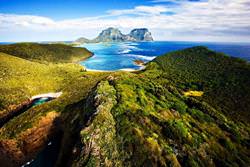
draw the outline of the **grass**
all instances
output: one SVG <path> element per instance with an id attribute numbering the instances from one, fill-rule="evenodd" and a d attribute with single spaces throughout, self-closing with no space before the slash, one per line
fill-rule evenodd
<path id="1" fill-rule="evenodd" d="M 194 91 L 200 91 L 205 92 L 200 99 L 208 103 L 213 107 L 223 112 L 227 116 L 235 120 L 241 120 L 239 121 L 249 122 L 250 98 L 250 78 L 249 80 L 250 72 L 250 64 L 243 60 L 237 58 L 233 58 L 226 55 L 225 54 L 212 51 L 204 47 L 195 47 L 186 49 L 166 54 L 158 57 L 153 61 L 164 74 L 161 76 L 169 80 L 179 88 L 185 92 Z"/>
<path id="2" fill-rule="evenodd" d="M 202 47 L 198 47 L 171 53 L 158 58 L 152 62 L 148 64 L 146 70 L 134 73 L 126 73 L 112 74 L 113 80 L 108 82 L 116 89 L 116 95 L 117 103 L 111 111 L 112 117 L 116 124 L 116 135 L 112 137 L 116 144 L 122 166 L 188 166 L 247 166 L 250 162 L 248 150 L 248 143 L 250 135 L 249 125 L 246 118 L 243 124 L 240 114 L 250 109 L 248 108 L 243 111 L 232 110 L 242 103 L 246 108 L 248 99 L 237 104 L 228 104 L 240 96 L 245 97 L 249 95 L 248 92 L 243 92 L 240 89 L 248 90 L 246 83 L 249 83 L 248 72 L 248 64 L 244 61 L 232 59 L 221 54 L 213 52 Z M 225 82 L 229 81 L 233 82 L 234 87 L 224 87 Z M 223 103 L 227 106 L 233 106 L 231 111 L 223 109 Z M 229 93 L 232 89 L 238 92 L 232 92 L 233 98 L 229 95 L 225 95 L 225 92 Z M 236 119 L 229 114 L 234 111 L 239 117 Z M 117 155 L 109 158 L 110 162 L 117 160 Z M 105 120 L 95 117 L 101 121 L 100 127 L 105 124 Z M 217 106 L 215 101 L 221 101 L 221 104 Z M 228 78 L 227 73 L 235 79 Z M 209 100 L 213 97 L 215 100 Z M 94 150 L 98 148 L 93 146 Z M 105 160 L 105 157 L 99 161 Z M 182 93 L 186 91 L 186 95 Z M 239 82 L 235 80 L 237 78 Z"/>
<path id="3" fill-rule="evenodd" d="M 67 85 L 76 77 L 79 76 L 82 67 L 78 65 L 70 64 L 49 64 L 47 65 L 29 61 L 6 54 L 0 53 L 0 60 L 1 58 L 0 67 L 0 71 L 1 75 L 0 80 L 0 86 L 1 94 L 0 98 L 1 104 L 1 110 L 5 109 L 9 106 L 20 103 L 28 99 L 32 96 L 38 94 L 49 92 L 56 92 L 60 91 Z"/>
<path id="4" fill-rule="evenodd" d="M 74 156 L 73 166 L 95 166 L 100 163 L 109 166 L 235 166 L 246 166 L 250 165 L 249 144 L 250 136 L 249 117 L 242 117 L 247 115 L 249 110 L 249 87 L 249 64 L 241 60 L 230 58 L 222 54 L 211 51 L 203 47 L 197 47 L 175 52 L 157 58 L 152 62 L 148 63 L 145 70 L 133 73 L 123 72 L 108 73 L 86 72 L 79 65 L 67 63 L 40 63 L 26 60 L 2 53 L 0 55 L 0 70 L 1 112 L 11 106 L 19 103 L 33 95 L 53 91 L 63 91 L 62 96 L 52 101 L 36 106 L 5 124 L 0 131 L 0 140 L 13 139 L 22 142 L 19 138 L 21 134 L 36 126 L 40 120 L 50 113 L 56 113 L 65 120 L 64 125 L 70 126 L 78 119 L 84 120 L 89 111 L 96 112 L 86 124 L 77 125 L 76 129 L 81 128 L 80 138 L 75 147 L 83 151 Z"/>
<path id="5" fill-rule="evenodd" d="M 86 59 L 92 56 L 91 52 L 84 48 L 77 47 L 73 47 L 68 45 L 62 44 L 49 44 L 29 43 L 19 43 L 15 44 L 5 45 L 0 45 L 0 52 L 1 52 L 15 56 L 28 60 L 45 63 L 52 63 L 50 62 L 57 63 L 65 63 L 78 62 L 78 61 Z"/>
<path id="6" fill-rule="evenodd" d="M 184 96 L 188 96 L 199 97 L 203 95 L 205 93 L 202 91 L 186 91 L 188 92 L 184 92 Z"/>
<path id="7" fill-rule="evenodd" d="M 50 92 L 57 92 L 62 91 L 63 95 L 59 98 L 43 105 L 36 106 L 20 116 L 13 119 L 4 126 L 1 131 L 1 136 L 4 137 L 8 136 L 13 138 L 26 129 L 32 126 L 34 122 L 47 112 L 52 111 L 62 112 L 66 106 L 72 103 L 77 102 L 86 97 L 88 93 L 97 83 L 100 80 L 108 75 L 108 73 L 104 73 L 84 72 L 83 67 L 76 64 L 69 64 L 58 63 L 56 64 L 50 63 L 46 65 L 38 62 L 33 62 L 23 59 L 2 53 L 0 53 L 0 71 L 1 75 L 0 80 L 0 89 L 1 93 L 0 100 L 0 115 L 4 115 L 6 114 L 18 105 L 27 100 L 34 95 Z"/>

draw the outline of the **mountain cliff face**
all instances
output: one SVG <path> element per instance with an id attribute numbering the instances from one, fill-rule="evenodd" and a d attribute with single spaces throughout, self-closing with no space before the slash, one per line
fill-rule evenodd
<path id="1" fill-rule="evenodd" d="M 99 36 L 92 41 L 95 42 L 120 42 L 124 41 L 125 37 L 125 35 L 123 35 L 119 29 L 113 28 L 109 28 L 104 30 L 98 35 Z"/>
<path id="2" fill-rule="evenodd" d="M 144 28 L 140 28 L 142 29 L 134 29 L 130 32 L 129 36 L 133 38 L 137 41 L 153 41 L 153 39 L 151 33 L 147 30 L 149 29 Z"/>
<path id="3" fill-rule="evenodd" d="M 126 35 L 122 34 L 120 30 L 119 29 L 110 27 L 102 31 L 96 38 L 92 40 L 88 40 L 88 39 L 82 37 L 76 40 L 75 42 L 78 43 L 89 43 L 108 42 L 118 42 L 135 41 L 139 42 L 142 41 L 153 41 L 153 38 L 150 31 L 146 28 L 133 29 L 130 33 Z"/>

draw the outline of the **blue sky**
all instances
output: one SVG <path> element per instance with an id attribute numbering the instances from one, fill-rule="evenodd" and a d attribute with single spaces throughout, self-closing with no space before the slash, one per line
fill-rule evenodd
<path id="1" fill-rule="evenodd" d="M 102 0 L 24 0 L 0 0 L 1 5 L 0 6 L 0 12 L 8 14 L 10 13 L 15 14 L 19 14 L 36 15 L 49 17 L 53 19 L 58 20 L 70 19 L 88 16 L 95 16 L 105 14 L 106 11 L 114 8 L 117 9 L 132 8 L 135 6 L 147 4 L 153 4 L 149 1 L 133 0 L 106 0 L 108 1 Z"/>
<path id="2" fill-rule="evenodd" d="M 250 42 L 250 4 L 249 0 L 160 0 L 91 0 L 32 0 L 0 0 L 0 41 L 26 41 L 73 40 L 82 36 L 90 38 L 94 38 L 102 29 L 113 26 L 121 29 L 123 33 L 128 33 L 131 29 L 143 27 L 149 28 L 156 40 L 203 41 L 216 41 L 239 42 Z"/>

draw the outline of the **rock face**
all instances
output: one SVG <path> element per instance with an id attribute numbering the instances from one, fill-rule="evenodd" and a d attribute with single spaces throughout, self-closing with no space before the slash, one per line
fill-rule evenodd
<path id="1" fill-rule="evenodd" d="M 149 29 L 143 28 L 139 29 L 133 29 L 130 33 L 129 35 L 130 37 L 135 39 L 135 41 L 153 41 L 153 38 L 151 34 L 148 30 Z"/>
<path id="2" fill-rule="evenodd" d="M 78 43 L 89 43 L 108 42 L 118 42 L 135 41 L 139 42 L 144 41 L 153 41 L 153 38 L 151 34 L 147 28 L 145 28 L 133 29 L 130 33 L 126 35 L 122 34 L 120 30 L 119 29 L 110 27 L 102 31 L 96 38 L 92 40 L 88 40 L 88 39 L 82 37 L 76 40 L 75 42 Z"/>
<path id="3" fill-rule="evenodd" d="M 124 41 L 125 37 L 121 32 L 119 29 L 113 28 L 109 28 L 104 30 L 98 35 L 99 36 L 92 41 L 96 42 L 120 42 Z"/>

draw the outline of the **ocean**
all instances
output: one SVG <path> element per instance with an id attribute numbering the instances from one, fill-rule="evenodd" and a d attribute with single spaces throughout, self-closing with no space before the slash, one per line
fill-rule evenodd
<path id="1" fill-rule="evenodd" d="M 157 41 L 153 42 L 135 42 L 113 43 L 108 43 L 86 44 L 80 46 L 85 47 L 89 50 L 94 53 L 94 56 L 84 61 L 80 62 L 80 64 L 85 66 L 87 69 L 96 70 L 104 70 L 109 71 L 125 69 L 132 69 L 136 70 L 141 67 L 133 63 L 136 60 L 141 60 L 145 62 L 152 60 L 157 56 L 170 52 L 195 46 L 205 46 L 212 50 L 225 53 L 230 56 L 237 57 L 250 61 L 250 44 L 244 43 L 223 43 L 201 42 L 172 42 Z"/>
<path id="2" fill-rule="evenodd" d="M 94 53 L 94 56 L 84 61 L 80 62 L 80 64 L 85 66 L 87 69 L 96 70 L 112 71 L 117 70 L 125 69 L 136 70 L 142 68 L 134 63 L 135 60 L 141 60 L 145 62 L 152 60 L 157 56 L 159 56 L 169 52 L 187 48 L 195 46 L 205 46 L 212 50 L 225 53 L 226 54 L 233 57 L 238 57 L 250 62 L 250 43 L 231 43 L 209 42 L 184 42 L 162 41 L 156 41 L 152 42 L 134 42 L 112 43 L 100 43 L 84 44 L 79 47 L 85 47 L 89 50 Z M 11 44 L 11 42 L 0 42 L 0 44 Z"/>

